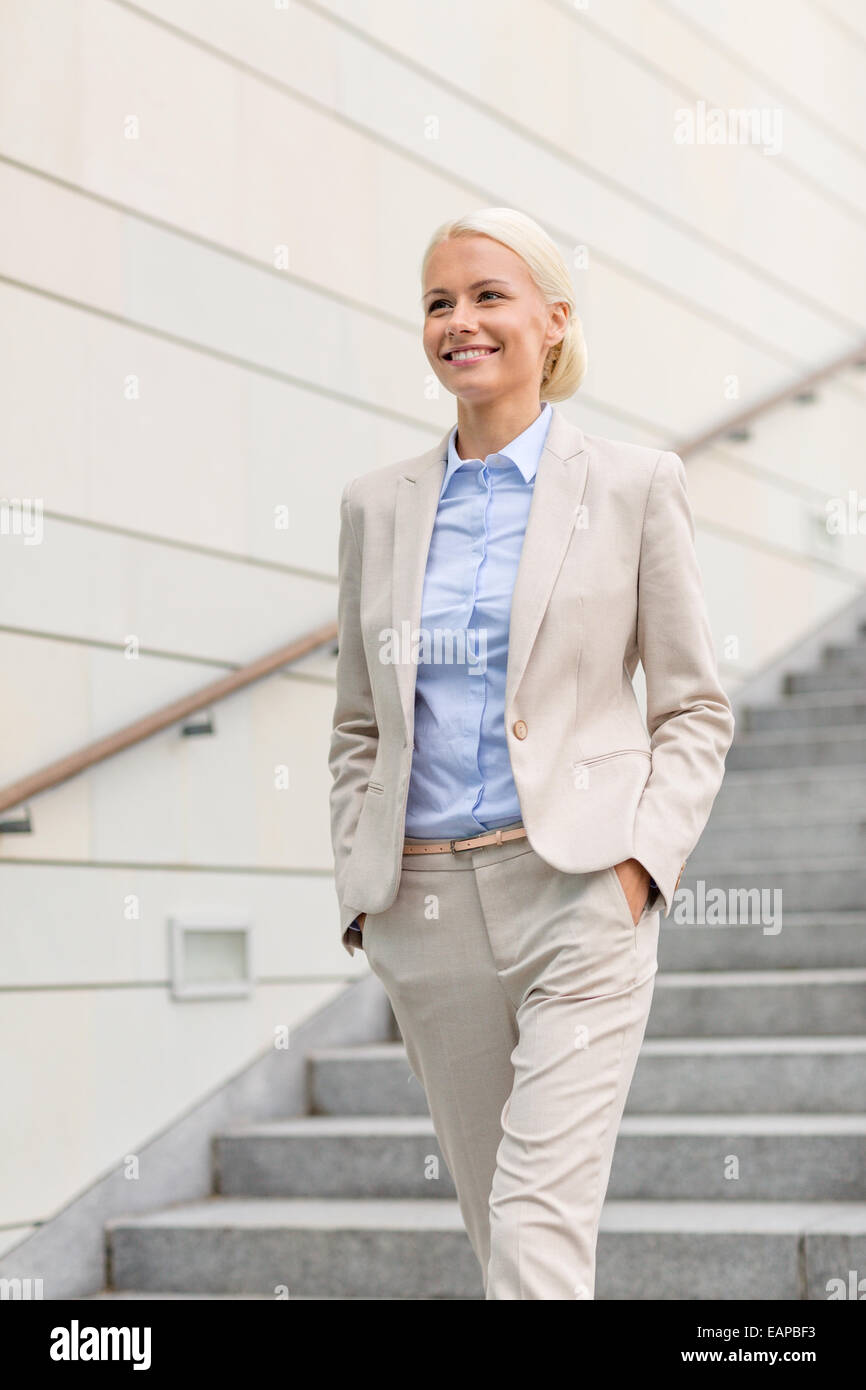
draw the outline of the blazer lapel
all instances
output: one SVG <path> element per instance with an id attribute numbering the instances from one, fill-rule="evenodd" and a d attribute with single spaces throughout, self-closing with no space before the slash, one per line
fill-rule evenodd
<path id="1" fill-rule="evenodd" d="M 583 433 L 552 405 L 552 418 L 538 467 L 512 600 L 506 680 L 506 706 L 510 703 L 518 687 L 573 530 L 586 484 L 588 460 Z M 396 669 L 407 742 L 417 674 L 414 637 L 420 626 L 425 571 L 447 459 L 450 428 L 437 446 L 419 457 L 397 481 L 394 521 L 392 572 L 392 623 L 401 656 Z"/>
<path id="2" fill-rule="evenodd" d="M 554 407 L 546 443 L 539 462 L 512 599 L 506 674 L 505 705 L 509 707 L 517 691 L 575 526 L 585 489 L 588 470 L 588 456 L 582 431 L 570 422 Z"/>
<path id="3" fill-rule="evenodd" d="M 423 455 L 411 465 L 411 471 L 398 476 L 394 518 L 392 573 L 392 627 L 396 635 L 399 654 L 396 670 L 407 741 L 417 673 L 414 636 L 420 626 L 424 579 L 429 548 L 438 508 L 439 496 L 445 472 L 451 426 L 437 447 Z"/>

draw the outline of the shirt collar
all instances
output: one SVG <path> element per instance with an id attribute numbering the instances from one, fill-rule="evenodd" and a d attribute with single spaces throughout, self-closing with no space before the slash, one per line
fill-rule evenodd
<path id="1" fill-rule="evenodd" d="M 534 479 L 548 432 L 552 411 L 551 403 L 546 401 L 540 413 L 531 425 L 495 455 L 487 458 L 500 458 L 504 456 L 517 467 L 527 484 Z M 464 464 L 473 461 L 461 459 L 457 453 L 455 442 L 458 428 L 456 424 L 449 435 L 446 470 L 440 492 L 440 499 L 445 492 L 455 471 Z"/>

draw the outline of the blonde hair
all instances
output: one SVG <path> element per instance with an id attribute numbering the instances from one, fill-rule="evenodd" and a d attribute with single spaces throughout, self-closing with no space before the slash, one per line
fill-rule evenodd
<path id="1" fill-rule="evenodd" d="M 545 401 L 561 401 L 569 398 L 578 388 L 586 372 L 587 352 L 581 323 L 575 311 L 574 289 L 567 266 L 556 244 L 539 224 L 522 212 L 504 207 L 492 207 L 442 224 L 434 233 L 425 251 L 421 267 L 422 285 L 430 257 L 437 246 L 446 239 L 472 235 L 484 235 L 507 246 L 523 259 L 535 284 L 547 305 L 564 300 L 569 310 L 567 325 L 561 342 L 551 347 L 545 359 L 540 388 L 540 400 Z"/>

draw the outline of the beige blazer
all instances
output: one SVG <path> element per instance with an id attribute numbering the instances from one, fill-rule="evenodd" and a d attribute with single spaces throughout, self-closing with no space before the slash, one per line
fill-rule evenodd
<path id="1" fill-rule="evenodd" d="M 588 873 L 635 856 L 655 878 L 667 917 L 688 856 L 703 831 L 721 782 L 735 726 L 729 700 L 720 686 L 697 560 L 684 466 L 677 454 L 584 433 L 555 407 L 540 460 L 512 600 L 506 680 L 505 735 L 529 845 L 561 872 Z M 424 574 L 446 464 L 449 429 L 437 445 L 420 456 L 373 470 L 348 482 L 341 499 L 336 696 L 329 753 L 331 830 L 342 942 L 351 955 L 355 949 L 348 926 L 359 912 L 380 913 L 394 903 L 399 883 L 413 739 L 416 662 L 408 639 L 396 653 L 392 636 L 411 638 L 420 627 Z M 647 721 L 643 719 L 631 680 L 640 659 L 646 675 Z"/>

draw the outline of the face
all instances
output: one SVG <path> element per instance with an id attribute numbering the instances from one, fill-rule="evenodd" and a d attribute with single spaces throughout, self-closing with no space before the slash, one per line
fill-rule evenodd
<path id="1" fill-rule="evenodd" d="M 489 237 L 472 235 L 444 241 L 437 246 L 429 259 L 424 280 L 424 351 L 436 375 L 448 391 L 466 401 L 481 404 L 507 394 L 524 392 L 529 386 L 538 396 L 545 358 L 550 347 L 562 339 L 569 311 L 565 303 L 546 305 L 522 258 L 509 248 Z M 467 356 L 455 359 L 452 354 L 463 349 L 477 349 Z"/>

